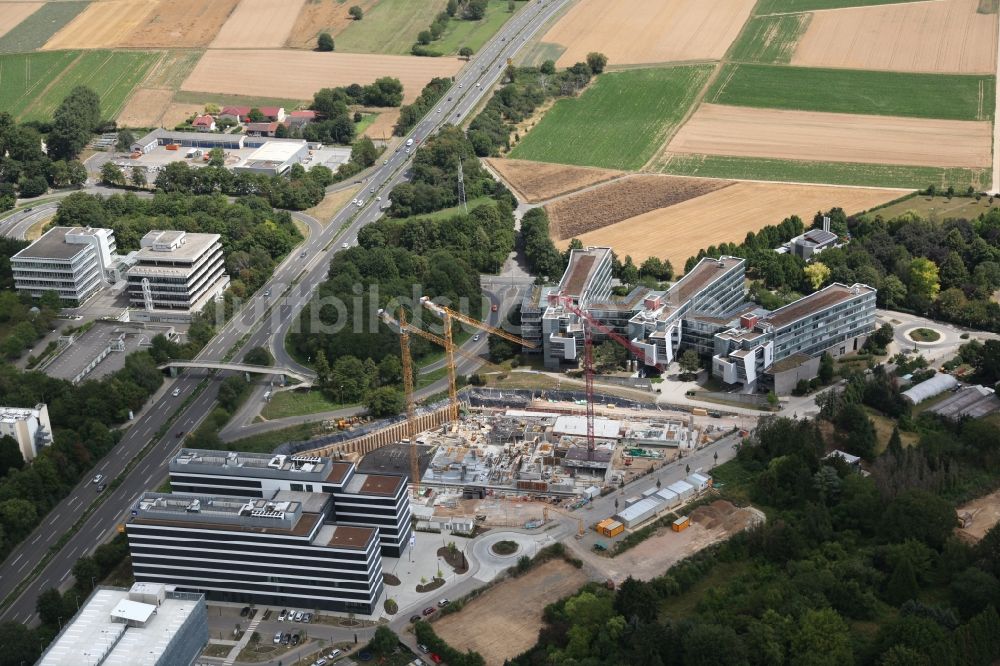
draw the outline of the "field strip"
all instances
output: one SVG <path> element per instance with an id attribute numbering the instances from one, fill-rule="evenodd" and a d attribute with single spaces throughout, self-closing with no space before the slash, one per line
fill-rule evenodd
<path id="1" fill-rule="evenodd" d="M 997 116 L 1000 115 L 1000 86 L 995 85 L 994 116 L 992 158 L 992 179 L 990 193 L 1000 193 L 1000 130 L 997 126 L 998 121 Z M 997 23 L 998 37 L 998 41 L 996 69 L 996 75 L 1000 81 L 1000 19 Z"/>
<path id="2" fill-rule="evenodd" d="M 672 126 L 667 129 L 660 146 L 650 157 L 639 171 L 645 171 L 660 158 L 673 138 L 686 124 L 702 104 L 705 96 L 715 81 L 721 71 L 725 62 L 724 60 L 717 63 L 701 88 L 681 118 Z"/>
<path id="3" fill-rule="evenodd" d="M 45 99 L 47 92 L 58 84 L 67 73 L 74 69 L 79 62 L 83 57 L 83 53 L 79 53 L 75 58 L 60 71 L 58 75 L 53 78 L 49 82 L 34 99 L 31 103 L 22 110 L 19 116 L 25 116 L 34 107 L 39 105 Z M 26 94 L 30 93 L 34 88 L 34 86 L 25 93 Z"/>
<path id="4" fill-rule="evenodd" d="M 17 26 L 32 14 L 43 6 L 43 2 L 28 2 L 6 3 L 0 2 L 0 37 L 1 37 Z"/>
<path id="5" fill-rule="evenodd" d="M 755 14 L 754 17 L 759 17 L 780 16 L 822 12 L 827 13 L 848 10 L 855 10 L 872 6 L 885 6 L 883 5 L 856 5 L 852 6 L 838 7 L 820 9 L 810 9 L 798 11 L 765 13 L 763 14 Z M 898 2 L 884 4 L 904 4 L 908 5 L 931 4 L 942 2 L 947 2 L 947 0 L 901 0 Z"/>

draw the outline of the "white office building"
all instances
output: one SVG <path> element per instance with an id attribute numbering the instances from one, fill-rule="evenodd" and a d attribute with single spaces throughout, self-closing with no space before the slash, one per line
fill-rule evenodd
<path id="1" fill-rule="evenodd" d="M 0 436 L 9 436 L 17 441 L 22 456 L 25 461 L 32 461 L 43 447 L 52 443 L 52 429 L 46 404 L 41 403 L 32 408 L 0 407 Z"/>
<path id="2" fill-rule="evenodd" d="M 83 303 L 102 288 L 109 285 L 109 278 L 116 249 L 113 231 L 105 228 L 54 227 L 26 248 L 11 256 L 11 265 L 16 289 L 37 298 L 47 291 L 56 291 L 62 300 L 78 304 Z"/>
<path id="3" fill-rule="evenodd" d="M 229 277 L 225 272 L 224 258 L 218 234 L 193 233 L 155 230 L 147 233 L 141 240 L 141 248 L 134 256 L 135 263 L 127 270 L 128 290 L 131 307 L 131 318 L 140 321 L 186 322 L 213 298 L 221 296 L 229 284 Z"/>

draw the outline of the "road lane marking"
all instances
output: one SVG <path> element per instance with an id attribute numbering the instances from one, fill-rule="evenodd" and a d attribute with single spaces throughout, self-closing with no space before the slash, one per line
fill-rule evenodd
<path id="1" fill-rule="evenodd" d="M 22 553 L 14 560 L 13 560 L 11 564 L 13 565 L 15 564 L 23 557 L 24 553 Z"/>

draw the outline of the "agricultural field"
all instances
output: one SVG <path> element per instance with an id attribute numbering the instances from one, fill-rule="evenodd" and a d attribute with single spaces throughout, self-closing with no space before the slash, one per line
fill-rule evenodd
<path id="1" fill-rule="evenodd" d="M 556 63 L 561 67 L 584 61 L 588 52 L 599 51 L 607 56 L 611 65 L 675 62 L 721 58 L 737 36 L 752 10 L 756 0 L 621 0 L 609 4 L 604 0 L 580 0 L 539 41 L 566 47 Z"/>
<path id="2" fill-rule="evenodd" d="M 371 109 L 378 113 L 373 120 L 364 128 L 363 135 L 373 139 L 384 139 L 392 136 L 393 130 L 399 119 L 400 109 L 395 107 Z"/>
<path id="3" fill-rule="evenodd" d="M 593 166 L 616 169 L 638 169 L 646 163 L 686 113 L 711 71 L 711 66 L 687 66 L 671 68 L 629 70 L 602 74 L 579 98 L 560 99 L 516 146 L 510 154 L 512 158 L 585 166 Z"/>
<path id="4" fill-rule="evenodd" d="M 492 0 L 488 4 L 486 14 L 482 20 L 474 21 L 453 18 L 439 40 L 433 41 L 427 48 L 442 55 L 456 55 L 460 48 L 467 46 L 478 52 L 487 41 L 493 37 L 513 14 L 507 10 L 507 0 Z M 518 2 L 515 6 L 515 12 L 524 4 Z"/>
<path id="5" fill-rule="evenodd" d="M 71 52 L 39 53 L 0 55 L 0 111 L 9 113 L 17 119 L 32 101 L 45 90 L 47 86 L 67 68 L 79 54 Z"/>
<path id="6" fill-rule="evenodd" d="M 542 612 L 546 606 L 574 593 L 588 580 L 585 573 L 562 560 L 550 560 L 519 577 L 505 580 L 479 597 L 467 603 L 461 611 L 440 618 L 434 625 L 435 632 L 451 646 L 461 651 L 472 650 L 480 653 L 487 664 L 501 664 L 532 647 L 537 639 L 538 628 L 542 622 Z"/>
<path id="7" fill-rule="evenodd" d="M 809 160 L 787 160 L 730 156 L 686 155 L 667 153 L 652 165 L 654 171 L 670 174 L 719 178 L 813 183 L 838 185 L 877 186 L 910 189 L 925 188 L 929 183 L 943 189 L 950 185 L 961 190 L 971 185 L 981 191 L 991 186 L 991 168 L 972 169 L 866 164 Z"/>
<path id="8" fill-rule="evenodd" d="M 212 0 L 208 2 L 201 0 L 160 0 L 144 22 L 133 31 L 121 42 L 121 46 L 134 47 L 185 48 L 207 46 L 213 40 L 240 0 Z"/>
<path id="9" fill-rule="evenodd" d="M 520 200 L 530 203 L 538 203 L 623 176 L 625 172 L 585 167 L 567 166 L 556 164 L 509 159 L 485 159 L 486 164 L 493 170 L 498 173 L 507 185 L 514 190 Z"/>
<path id="10" fill-rule="evenodd" d="M 307 49 L 311 50 L 316 48 L 317 38 L 320 33 L 326 32 L 335 37 L 355 21 L 348 13 L 349 6 L 346 2 L 339 0 L 308 0 L 299 13 L 286 43 L 287 47 Z M 366 18 L 378 0 L 355 0 L 350 4 L 360 6 Z"/>
<path id="11" fill-rule="evenodd" d="M 515 57 L 515 62 L 520 66 L 539 66 L 548 60 L 558 61 L 563 52 L 567 49 L 563 45 L 544 42 L 535 42 L 529 41 L 525 48 L 522 48 Z"/>
<path id="12" fill-rule="evenodd" d="M 160 126 L 163 116 L 172 103 L 174 91 L 168 89 L 140 88 L 133 93 L 118 116 L 117 121 L 119 127 L 142 128 Z M 179 123 L 173 123 L 165 126 L 172 127 Z M 192 113 L 201 110 L 196 107 Z M 184 117 L 189 117 L 191 113 L 187 113 Z"/>
<path id="13" fill-rule="evenodd" d="M 799 39 L 809 25 L 812 15 L 807 13 L 774 16 L 754 17 L 746 25 L 729 53 L 729 59 L 735 61 L 780 64 L 786 64 L 791 61 Z"/>
<path id="14" fill-rule="evenodd" d="M 146 23 L 155 5 L 147 0 L 102 0 L 90 3 L 87 8 L 46 42 L 43 48 L 47 50 L 76 49 L 96 49 L 120 46 L 126 36 L 141 25 Z"/>
<path id="15" fill-rule="evenodd" d="M 48 2 L 24 19 L 6 34 L 0 36 L 0 53 L 24 53 L 40 49 L 52 36 L 86 9 L 89 3 L 81 0 L 81 2 Z"/>
<path id="16" fill-rule="evenodd" d="M 792 64 L 805 66 L 917 72 L 981 73 L 995 73 L 997 64 L 997 14 L 979 13 L 980 0 L 944 0 L 937 2 L 922 2 L 815 13 L 792 58 Z"/>
<path id="17" fill-rule="evenodd" d="M 0 2 L 0 37 L 6 34 L 33 13 L 42 7 L 42 2 Z"/>
<path id="18" fill-rule="evenodd" d="M 899 197 L 905 190 L 829 187 L 780 183 L 739 182 L 705 195 L 634 217 L 579 236 L 584 245 L 611 245 L 619 256 L 629 255 L 638 263 L 650 256 L 669 259 L 675 268 L 682 268 L 688 258 L 707 246 L 724 242 L 741 242 L 748 231 L 756 231 L 767 225 L 780 223 L 784 218 L 794 214 L 809 221 L 816 211 L 838 206 L 854 213 Z M 556 240 L 557 246 L 564 247 L 569 244 L 567 240 Z"/>
<path id="19" fill-rule="evenodd" d="M 240 0 L 239 4 L 219 30 L 210 48 L 279 48 L 285 45 L 305 0 L 286 0 L 282 2 L 275 2 L 271 0 Z"/>
<path id="20" fill-rule="evenodd" d="M 619 179 L 611 183 L 557 200 L 545 206 L 551 221 L 550 231 L 555 240 L 568 240 L 652 211 L 669 207 L 732 186 L 734 181 L 715 179 L 684 178 L 655 175 L 638 175 Z"/>
<path id="21" fill-rule="evenodd" d="M 194 113 L 202 110 L 203 106 L 180 105 L 184 110 L 178 109 L 174 99 L 174 95 L 202 55 L 200 50 L 163 51 L 163 56 L 152 68 L 128 101 L 117 119 L 120 126 L 139 128 L 162 126 L 173 127 Z"/>
<path id="22" fill-rule="evenodd" d="M 875 71 L 826 69 L 747 64 L 729 64 L 721 71 L 706 94 L 705 102 L 748 107 L 946 119 L 953 120 L 988 120 L 994 117 L 995 78 L 991 76 L 900 73 Z"/>
<path id="23" fill-rule="evenodd" d="M 760 0 L 755 13 L 759 15 L 777 13 L 800 12 L 817 10 L 880 5 L 901 4 L 912 2 L 920 2 L 924 0 Z"/>
<path id="24" fill-rule="evenodd" d="M 366 12 L 363 20 L 354 22 L 341 32 L 335 40 L 336 52 L 374 53 L 404 55 L 408 54 L 419 33 L 428 28 L 435 15 L 446 8 L 447 0 L 429 0 L 425 2 L 415 2 L 411 0 L 380 0 L 370 12 Z"/>
<path id="25" fill-rule="evenodd" d="M 930 197 L 923 195 L 914 196 L 868 212 L 880 215 L 885 219 L 890 219 L 911 211 L 926 219 L 934 221 L 955 218 L 974 219 L 998 206 L 998 202 L 990 203 L 989 197 L 983 197 L 978 201 L 972 197 L 956 196 L 951 198 L 941 195 Z"/>
<path id="26" fill-rule="evenodd" d="M 842 114 L 737 107 L 703 104 L 667 145 L 667 151 L 673 153 L 758 157 L 797 160 L 821 158 L 828 161 L 943 167 L 986 167 L 991 164 L 992 124 L 988 122 L 962 121 Z"/>
<path id="27" fill-rule="evenodd" d="M 208 50 L 182 86 L 182 90 L 257 97 L 275 97 L 304 100 L 310 99 L 319 88 L 347 85 L 352 83 L 367 84 L 382 76 L 398 77 L 404 86 L 404 103 L 412 102 L 431 78 L 453 76 L 464 62 L 451 58 L 425 58 L 333 52 L 329 53 L 281 50 Z"/>

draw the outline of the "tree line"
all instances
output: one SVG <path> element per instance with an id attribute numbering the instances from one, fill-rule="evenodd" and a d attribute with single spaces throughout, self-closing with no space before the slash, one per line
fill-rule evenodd
<path id="1" fill-rule="evenodd" d="M 445 55 L 431 47 L 433 42 L 439 40 L 447 29 L 452 18 L 473 21 L 482 20 L 485 16 L 489 0 L 449 0 L 444 11 L 438 12 L 428 29 L 418 33 L 417 39 L 411 48 L 412 55 L 436 57 Z M 473 54 L 473 49 L 463 46 L 459 51 L 459 56 L 467 58 Z"/>
<path id="2" fill-rule="evenodd" d="M 397 136 L 405 136 L 426 114 L 430 112 L 454 82 L 451 78 L 435 77 L 427 83 L 416 100 L 412 103 L 401 107 L 399 118 L 392 133 Z"/>

